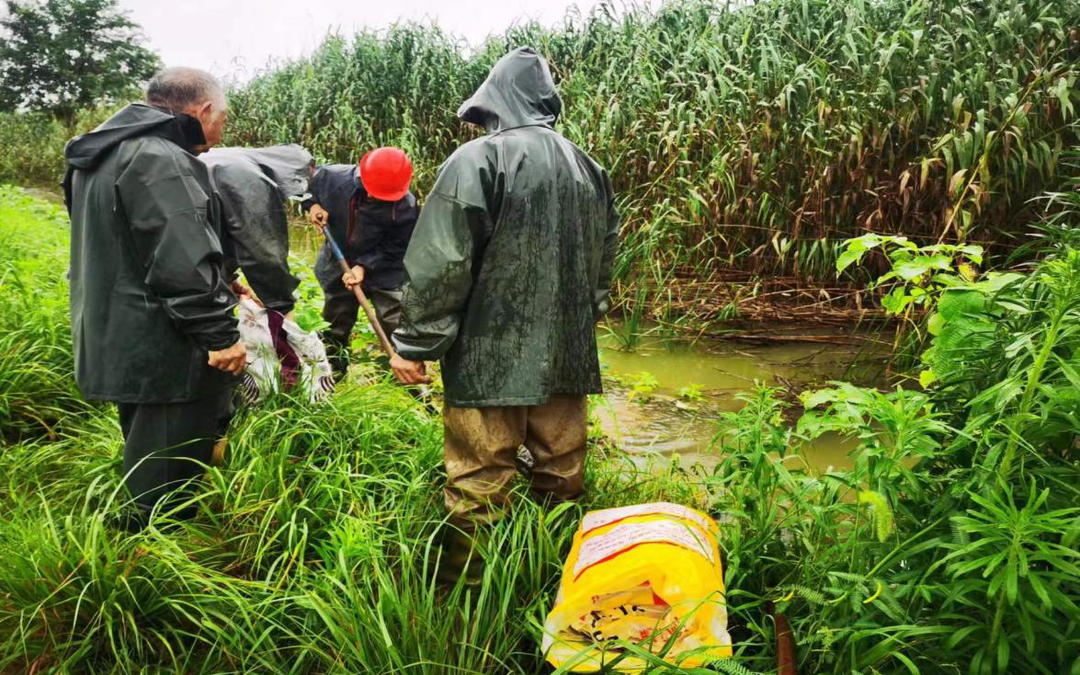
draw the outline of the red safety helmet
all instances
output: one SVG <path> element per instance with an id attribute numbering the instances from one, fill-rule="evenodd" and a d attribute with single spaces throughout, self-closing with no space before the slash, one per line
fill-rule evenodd
<path id="1" fill-rule="evenodd" d="M 411 162 L 405 152 L 395 147 L 380 147 L 366 153 L 361 160 L 359 166 L 361 182 L 370 197 L 382 201 L 395 202 L 403 198 L 409 191 L 413 171 Z"/>

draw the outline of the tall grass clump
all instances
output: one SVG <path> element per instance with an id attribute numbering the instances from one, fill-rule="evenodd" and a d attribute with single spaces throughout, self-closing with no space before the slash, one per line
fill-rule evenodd
<path id="1" fill-rule="evenodd" d="M 565 102 L 560 129 L 599 160 L 612 174 L 626 221 L 616 276 L 625 284 L 648 287 L 654 302 L 690 308 L 714 287 L 702 283 L 764 274 L 820 284 L 830 281 L 842 241 L 866 231 L 901 233 L 928 244 L 939 239 L 986 242 L 993 256 L 1012 247 L 1037 217 L 1029 199 L 1062 184 L 1061 152 L 1077 142 L 1080 5 L 1068 0 L 906 1 L 771 0 L 752 3 L 713 3 L 691 0 L 667 4 L 655 11 L 602 5 L 588 16 L 571 15 L 556 29 L 527 25 L 509 30 L 466 55 L 463 45 L 434 27 L 402 25 L 377 33 L 330 37 L 311 57 L 276 66 L 232 92 L 231 143 L 302 142 L 323 160 L 350 162 L 365 148 L 388 142 L 402 146 L 413 155 L 421 192 L 429 187 L 436 167 L 475 132 L 456 120 L 453 113 L 484 77 L 492 62 L 515 45 L 532 44 L 549 57 Z"/>
<path id="2" fill-rule="evenodd" d="M 9 440 L 29 435 L 56 435 L 58 427 L 70 420 L 69 412 L 86 410 L 87 406 L 75 389 L 67 295 L 66 290 L 68 222 L 62 207 L 28 197 L 16 188 L 0 184 L 0 295 L 0 428 L 4 439 Z"/>

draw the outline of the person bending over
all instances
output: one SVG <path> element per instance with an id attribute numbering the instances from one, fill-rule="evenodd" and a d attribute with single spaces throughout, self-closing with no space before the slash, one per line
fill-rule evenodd
<path id="1" fill-rule="evenodd" d="M 300 145 L 280 145 L 262 148 L 224 148 L 210 150 L 199 157 L 208 168 L 211 181 L 221 205 L 225 236 L 223 240 L 227 272 L 232 278 L 240 270 L 263 306 L 277 311 L 291 319 L 296 300 L 294 292 L 300 281 L 291 273 L 289 262 L 289 237 L 286 199 L 306 195 L 313 168 L 312 156 Z"/>
<path id="2" fill-rule="evenodd" d="M 327 242 L 317 256 L 315 272 L 324 293 L 323 317 L 330 325 L 323 335 L 336 378 L 340 380 L 346 375 L 349 364 L 350 337 L 358 316 L 359 304 L 351 287 L 359 284 L 375 309 L 377 318 L 389 337 L 400 323 L 401 289 L 404 278 L 404 258 L 419 212 L 416 198 L 410 191 L 412 168 L 410 160 L 402 150 L 391 147 L 382 147 L 366 153 L 358 165 L 333 164 L 321 166 L 312 178 L 310 190 L 313 197 L 304 205 L 310 221 L 320 229 L 327 226 L 352 269 L 344 278 Z"/>

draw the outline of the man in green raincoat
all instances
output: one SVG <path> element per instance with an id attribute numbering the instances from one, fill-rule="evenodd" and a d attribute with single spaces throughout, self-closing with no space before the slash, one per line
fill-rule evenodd
<path id="1" fill-rule="evenodd" d="M 74 138 L 64 150 L 68 167 L 63 186 L 71 223 L 70 300 L 76 383 L 86 399 L 116 402 L 124 438 L 123 471 L 138 514 L 127 524 L 140 528 L 161 500 L 201 473 L 232 414 L 231 395 L 247 360 L 233 311 L 237 299 L 224 268 L 220 214 L 206 168 L 195 155 L 220 142 L 226 115 L 225 97 L 220 85 L 210 74 L 191 68 L 170 68 L 156 75 L 147 86 L 147 102 L 127 105 L 91 133 Z M 178 515 L 191 515 L 190 507 Z"/>
<path id="2" fill-rule="evenodd" d="M 457 112 L 462 120 L 484 127 L 488 134 L 459 148 L 443 165 L 424 206 L 405 257 L 406 279 L 403 301 L 403 322 L 392 338 L 399 356 L 392 364 L 400 380 L 408 384 L 427 381 L 423 362 L 441 359 L 445 391 L 445 501 L 455 525 L 465 530 L 500 517 L 516 469 L 515 456 L 522 445 L 532 454 L 531 485 L 542 496 L 563 500 L 576 498 L 582 493 L 587 431 L 586 395 L 602 392 L 594 324 L 608 309 L 609 285 L 619 225 L 609 178 L 596 161 L 553 129 L 562 105 L 546 61 L 531 48 L 519 48 L 501 58 L 479 89 Z"/>

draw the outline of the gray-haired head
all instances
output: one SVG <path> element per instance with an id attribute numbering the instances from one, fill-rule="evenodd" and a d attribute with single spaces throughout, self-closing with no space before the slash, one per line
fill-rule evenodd
<path id="1" fill-rule="evenodd" d="M 175 111 L 184 111 L 192 109 L 208 101 L 216 108 L 223 109 L 225 105 L 224 89 L 216 77 L 203 70 L 186 67 L 171 67 L 158 72 L 147 85 L 146 96 L 147 103 Z"/>

